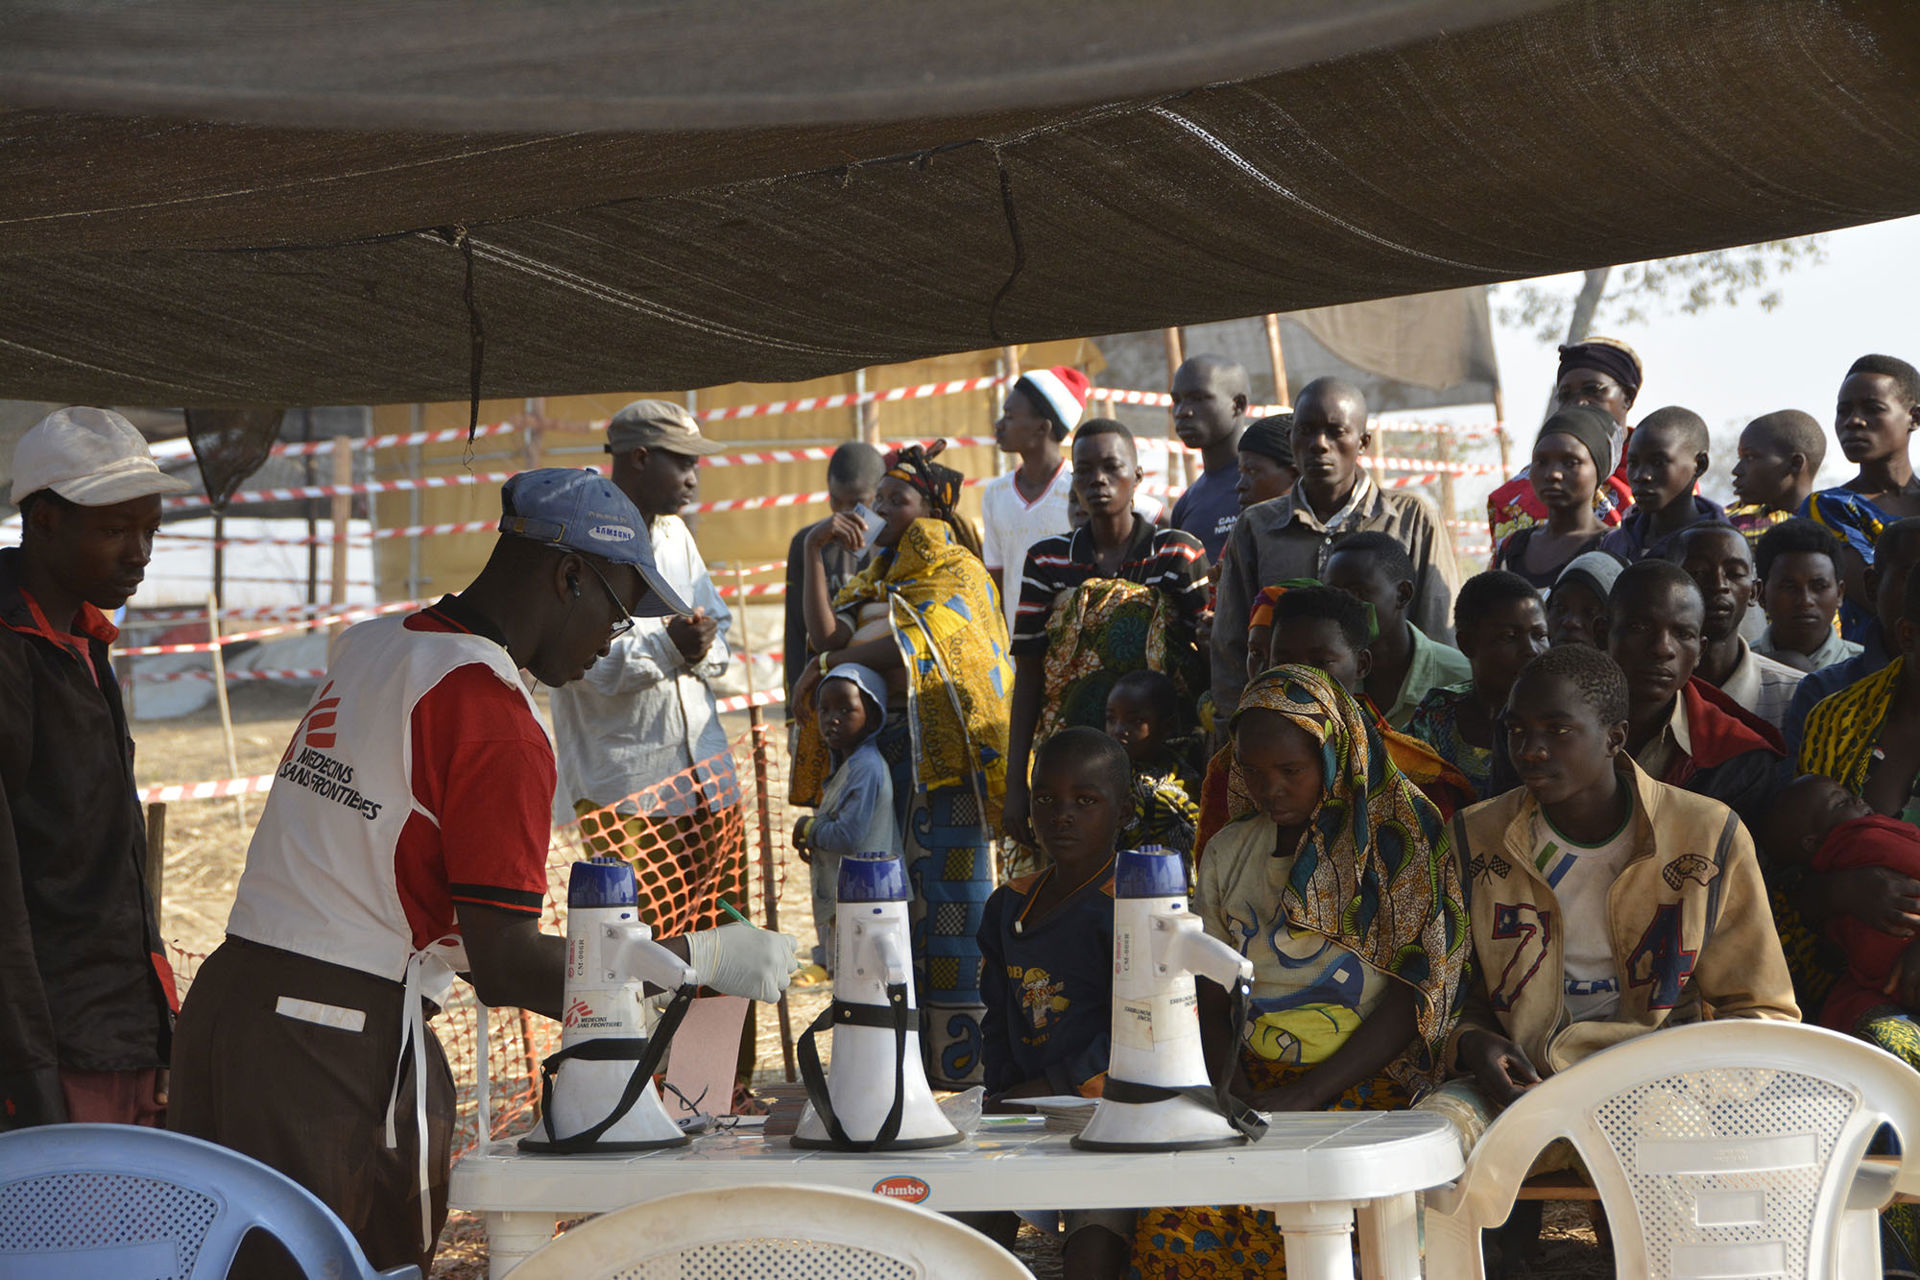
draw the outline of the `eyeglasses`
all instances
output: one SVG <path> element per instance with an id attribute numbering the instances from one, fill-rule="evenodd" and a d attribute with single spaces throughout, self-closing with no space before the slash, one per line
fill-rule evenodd
<path id="1" fill-rule="evenodd" d="M 590 561 L 583 557 L 581 561 L 602 584 L 612 602 L 618 615 L 610 627 L 608 640 L 617 639 L 631 631 L 637 621 L 632 615 L 605 577 Z"/>

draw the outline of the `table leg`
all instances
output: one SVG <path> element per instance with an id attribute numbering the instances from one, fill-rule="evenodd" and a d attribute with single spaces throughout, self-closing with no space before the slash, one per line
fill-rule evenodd
<path id="1" fill-rule="evenodd" d="M 1354 1222 L 1353 1206 L 1348 1203 L 1291 1203 L 1263 1205 L 1273 1213 L 1283 1236 L 1288 1280 L 1353 1280 L 1354 1258 L 1351 1238 Z"/>
<path id="2" fill-rule="evenodd" d="M 529 1256 L 552 1240 L 560 1220 L 558 1214 L 523 1211 L 497 1211 L 484 1214 L 488 1254 L 489 1280 L 501 1280 Z"/>
<path id="3" fill-rule="evenodd" d="M 1362 1280 L 1421 1280 L 1421 1266 L 1416 1198 L 1411 1192 L 1361 1204 L 1357 1210 L 1359 1246 Z"/>

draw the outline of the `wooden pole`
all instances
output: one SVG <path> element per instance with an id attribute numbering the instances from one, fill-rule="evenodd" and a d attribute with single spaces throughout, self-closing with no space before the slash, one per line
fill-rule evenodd
<path id="1" fill-rule="evenodd" d="M 318 525 L 314 500 L 309 499 L 304 503 L 306 511 L 308 574 L 306 603 L 311 606 L 318 603 L 318 572 L 319 556 Z M 314 461 L 313 454 L 309 451 L 302 456 L 305 485 L 312 486 L 315 482 Z M 311 445 L 313 437 L 311 408 L 302 410 L 303 424 L 303 441 Z"/>
<path id="2" fill-rule="evenodd" d="M 858 438 L 878 448 L 881 443 L 878 402 L 871 400 L 856 404 L 856 430 Z M 869 391 L 869 374 L 867 369 L 857 370 L 856 389 L 863 395 Z"/>
<path id="3" fill-rule="evenodd" d="M 1010 389 L 1021 375 L 1020 350 L 1018 346 L 1009 345 L 1001 348 L 1001 358 L 1004 369 L 1003 376 L 1006 389 Z"/>
<path id="4" fill-rule="evenodd" d="M 422 568 L 422 539 L 415 536 L 408 539 L 408 573 L 407 600 L 420 599 Z M 419 527 L 422 523 L 422 492 L 415 488 L 408 493 L 408 527 Z M 408 478 L 418 479 L 422 472 L 422 450 L 418 444 L 408 448 Z M 421 403 L 411 405 L 410 418 L 410 430 L 415 433 L 423 431 L 424 407 Z"/>
<path id="5" fill-rule="evenodd" d="M 1508 477 L 1513 474 L 1510 457 L 1511 445 L 1509 434 L 1507 430 L 1503 390 L 1496 385 L 1493 392 L 1493 402 L 1496 418 L 1496 439 L 1500 454 L 1502 477 Z"/>
<path id="6" fill-rule="evenodd" d="M 215 513 L 213 520 L 213 552 L 212 585 L 216 601 L 224 602 L 225 533 L 223 513 Z"/>
<path id="7" fill-rule="evenodd" d="M 778 931 L 778 892 L 774 862 L 769 770 L 767 760 L 769 737 L 761 709 L 754 701 L 755 687 L 746 604 L 744 566 L 736 562 L 733 566 L 740 625 L 739 629 L 740 651 L 745 665 L 751 745 L 753 760 L 760 845 L 762 892 L 767 930 Z M 783 990 L 777 1004 L 785 1079 L 792 1083 L 797 1077 L 788 995 Z"/>
<path id="8" fill-rule="evenodd" d="M 216 700 L 220 716 L 229 778 L 239 777 L 235 736 L 233 728 L 225 674 L 219 606 L 215 596 L 210 592 L 207 597 L 207 612 Z M 236 794 L 233 798 L 237 818 L 241 826 L 245 826 L 246 814 L 244 797 Z"/>
<path id="9" fill-rule="evenodd" d="M 157 924 L 160 917 L 164 883 L 165 833 L 167 806 L 165 802 L 153 802 L 146 807 L 146 858 L 144 870 L 146 885 L 154 910 Z"/>
<path id="10" fill-rule="evenodd" d="M 1167 366 L 1167 380 L 1170 388 L 1180 365 L 1184 363 L 1184 333 L 1179 327 L 1170 327 L 1163 329 Z M 1183 448 L 1176 448 L 1171 453 L 1178 456 L 1183 485 L 1191 486 L 1195 477 L 1195 462 L 1192 454 Z M 1167 426 L 1167 435 L 1170 440 L 1177 440 L 1170 411 Z M 1169 464 L 1167 478 L 1169 485 L 1174 483 L 1174 468 Z"/>
<path id="11" fill-rule="evenodd" d="M 1169 383 L 1185 359 L 1183 330 L 1177 327 L 1163 328 L 1163 338 L 1165 344 Z"/>
<path id="12" fill-rule="evenodd" d="M 1442 518 L 1445 535 L 1450 539 L 1457 552 L 1460 544 L 1459 532 L 1453 527 L 1458 519 L 1456 506 L 1455 477 L 1450 469 L 1453 453 L 1451 431 L 1445 431 L 1438 436 L 1437 454 L 1441 464 L 1438 483 Z"/>
<path id="13" fill-rule="evenodd" d="M 351 495 L 341 491 L 351 485 L 353 476 L 352 437 L 341 435 L 333 437 L 330 450 L 332 457 L 331 484 L 337 491 L 330 501 L 330 540 L 331 546 L 330 603 L 335 606 L 344 605 L 347 589 L 348 541 L 352 503 Z M 330 630 L 329 648 L 344 627 L 336 623 Z"/>
<path id="14" fill-rule="evenodd" d="M 1279 316 L 1273 312 L 1263 316 L 1274 385 L 1275 404 L 1284 406 L 1290 404 L 1290 388 L 1283 357 Z"/>

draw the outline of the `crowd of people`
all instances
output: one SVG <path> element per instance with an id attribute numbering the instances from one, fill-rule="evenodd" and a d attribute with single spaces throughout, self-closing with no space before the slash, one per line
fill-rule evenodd
<path id="1" fill-rule="evenodd" d="M 1169 512 L 1144 497 L 1137 440 L 1118 420 L 1088 416 L 1089 380 L 1071 367 L 1029 371 L 1008 390 L 994 433 L 1015 465 L 984 485 L 977 528 L 941 447 L 842 445 L 826 468 L 831 514 L 793 534 L 787 565 L 786 656 L 796 851 L 810 863 L 818 947 L 709 918 L 678 920 L 674 942 L 710 987 L 759 998 L 832 977 L 835 869 L 848 854 L 898 852 L 914 886 L 914 972 L 929 1079 L 942 1088 L 984 1087 L 989 1107 L 1104 1087 L 1108 1047 L 1115 852 L 1157 846 L 1188 860 L 1196 914 L 1255 967 L 1245 1017 L 1204 981 L 1198 1010 L 1210 1057 L 1241 1100 L 1267 1110 L 1430 1108 L 1454 1121 L 1466 1148 L 1525 1089 L 1614 1042 L 1705 1016 L 1820 1020 L 1920 1063 L 1920 675 L 1920 492 L 1908 446 L 1920 418 L 1920 372 L 1891 356 L 1863 356 L 1840 379 L 1832 430 L 1855 476 L 1816 491 L 1828 436 L 1808 413 L 1769 412 L 1741 433 L 1729 509 L 1697 492 L 1717 464 L 1702 416 L 1675 405 L 1636 415 L 1643 365 L 1623 342 L 1569 344 L 1526 467 L 1490 496 L 1491 567 L 1465 575 L 1443 516 L 1420 493 L 1383 487 L 1362 463 L 1372 427 L 1364 394 L 1336 378 L 1308 383 L 1285 414 L 1252 417 L 1246 371 L 1219 356 L 1193 356 L 1172 377 L 1173 427 L 1201 471 Z M 165 1122 L 268 1159 L 333 1203 L 381 1265 L 427 1260 L 442 1217 L 452 1089 L 420 1011 L 460 971 L 488 1002 L 559 1014 L 562 943 L 539 932 L 550 805 L 615 815 L 603 847 L 708 873 L 737 854 L 739 796 L 711 693 L 733 623 L 680 516 L 711 444 L 679 405 L 641 400 L 608 426 L 612 472 L 525 472 L 504 487 L 499 541 L 475 584 L 427 610 L 350 629 L 275 778 L 221 949 L 205 963 L 179 1016 L 145 888 L 128 730 L 107 660 L 112 610 L 137 587 L 169 482 L 117 414 L 62 409 L 26 436 L 14 461 L 23 543 L 0 554 L 0 663 L 6 710 L 0 933 L 0 1127 L 75 1119 Z M 1283 1275 L 1272 1218 L 1243 1206 L 1061 1214 L 1068 1276 Z M 1890 1210 L 1883 1245 L 1897 1266 L 1920 1258 L 1913 1219 Z M 1524 1202 L 1494 1247 L 1512 1265 L 1539 1231 Z M 552 746 L 519 672 L 551 687 Z M 621 803 L 682 773 L 671 802 Z"/>
<path id="2" fill-rule="evenodd" d="M 1250 418 L 1247 374 L 1227 359 L 1194 356 L 1173 377 L 1174 428 L 1202 470 L 1163 522 L 1136 508 L 1137 445 L 1117 421 L 1085 417 L 1086 381 L 1069 368 L 1028 373 L 1007 394 L 996 436 L 1020 464 L 984 489 L 985 560 L 1014 676 L 997 709 L 1007 718 L 969 740 L 982 813 L 1000 813 L 1001 882 L 977 919 L 979 1077 L 946 1041 L 944 1080 L 982 1079 L 994 1106 L 1073 1090 L 1097 1096 L 1104 1081 L 1114 851 L 1159 845 L 1191 860 L 1195 912 L 1256 966 L 1252 1006 L 1241 1026 L 1221 994 L 1202 983 L 1202 1026 L 1240 1098 L 1265 1109 L 1428 1107 L 1453 1120 L 1466 1147 L 1530 1085 L 1621 1039 L 1702 1017 L 1817 1018 L 1920 1063 L 1920 955 L 1906 959 L 1920 914 L 1920 714 L 1920 681 L 1902 675 L 1920 635 L 1920 492 L 1907 451 L 1920 415 L 1920 375 L 1899 359 L 1866 355 L 1841 378 L 1833 432 L 1857 475 L 1816 491 L 1828 436 L 1808 413 L 1783 409 L 1747 425 L 1730 468 L 1738 505 L 1725 508 L 1698 493 L 1715 462 L 1703 417 L 1677 405 L 1635 415 L 1643 366 L 1626 344 L 1599 337 L 1563 348 L 1554 394 L 1525 468 L 1489 497 L 1490 568 L 1467 576 L 1440 515 L 1423 495 L 1382 487 L 1361 463 L 1372 429 L 1363 393 L 1332 378 L 1303 386 L 1287 414 Z M 1225 1206 L 1065 1216 L 1069 1276 L 1284 1274 L 1277 1232 L 1261 1213 Z M 865 545 L 859 522 L 837 516 L 805 569 L 825 611 L 829 547 L 853 556 Z M 790 667 L 831 677 L 849 658 L 821 643 L 788 649 Z M 1512 1264 L 1539 1232 L 1525 1202 L 1493 1246 Z M 1887 1257 L 1915 1258 L 1914 1222 L 1896 1210 L 1885 1219 Z M 914 794 L 915 758 L 894 754 L 893 796 Z M 815 732 L 804 682 L 791 705 L 803 740 Z M 911 449 L 890 473 L 913 485 Z M 826 950 L 803 980 L 828 978 Z M 872 556 L 887 563 L 891 523 Z"/>

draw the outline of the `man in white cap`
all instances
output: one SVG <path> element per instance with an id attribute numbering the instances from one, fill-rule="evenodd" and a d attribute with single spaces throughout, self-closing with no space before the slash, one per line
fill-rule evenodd
<path id="1" fill-rule="evenodd" d="M 142 582 L 165 495 L 191 487 L 161 472 L 136 429 L 122 415 L 76 406 L 54 412 L 21 437 L 14 453 L 12 499 L 24 519 L 19 547 L 0 550 L 0 1129 L 63 1122 L 163 1123 L 174 1007 L 173 985 L 145 878 L 144 824 L 132 777 L 133 745 L 107 650 L 119 633 L 104 614 L 125 604 Z"/>
<path id="2" fill-rule="evenodd" d="M 582 816 L 613 808 L 619 820 L 604 814 L 582 825 L 591 847 L 635 861 L 643 885 L 667 891 L 691 914 L 651 924 L 719 924 L 722 898 L 739 902 L 744 893 L 744 830 L 734 765 L 711 685 L 728 667 L 731 614 L 715 588 L 692 534 L 678 514 L 696 495 L 699 459 L 722 447 L 702 436 L 692 415 L 681 404 L 643 399 L 621 409 L 610 421 L 606 451 L 612 455 L 612 481 L 642 514 L 657 571 L 690 604 L 689 616 L 641 620 L 577 681 L 549 695 L 559 764 L 560 800 Z"/>
<path id="3" fill-rule="evenodd" d="M 250 847 L 223 943 L 200 967 L 179 1018 L 170 1127 L 232 1147 L 285 1172 L 324 1200 L 352 1230 L 376 1269 L 416 1263 L 427 1275 L 444 1218 L 456 1099 L 446 1059 L 426 1021 L 457 973 L 467 975 L 482 1003 L 562 1017 L 566 940 L 539 931 L 546 878 L 555 759 L 519 670 L 555 688 L 577 680 L 635 621 L 691 611 L 653 564 L 639 512 L 600 474 L 553 467 L 520 473 L 503 487 L 501 537 L 472 585 L 418 613 L 363 622 L 342 634 L 323 682 L 285 752 Z M 734 995 L 774 1001 L 797 963 L 794 939 L 741 924 L 667 940 L 706 985 Z M 244 1245 L 232 1276 L 295 1275 L 275 1244 Z"/>
<path id="4" fill-rule="evenodd" d="M 1091 382 L 1083 372 L 1068 365 L 1027 371 L 1008 391 L 993 429 L 998 448 L 1021 458 L 1017 468 L 982 485 L 982 560 L 1000 592 L 1009 634 L 1013 632 L 1027 554 L 1034 542 L 1069 531 L 1068 505 L 1073 473 L 1061 445 L 1083 418 Z"/>

